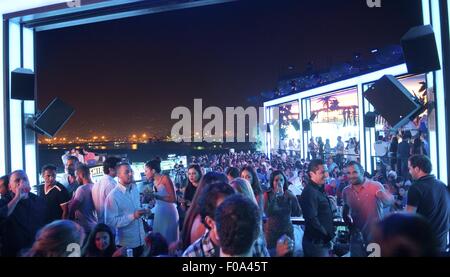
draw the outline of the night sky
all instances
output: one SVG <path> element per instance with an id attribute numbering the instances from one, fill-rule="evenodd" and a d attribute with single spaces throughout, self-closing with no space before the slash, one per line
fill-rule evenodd
<path id="1" fill-rule="evenodd" d="M 126 136 L 132 133 L 162 136 L 168 135 L 172 125 L 177 121 L 169 119 L 172 109 L 178 106 L 186 106 L 193 109 L 193 98 L 203 98 L 203 106 L 248 106 L 247 97 L 274 89 L 280 76 L 293 72 L 302 72 L 310 60 L 316 69 L 322 69 L 331 63 L 345 62 L 351 59 L 353 52 L 368 53 L 371 49 L 400 43 L 400 38 L 410 27 L 422 24 L 420 0 L 382 0 L 382 8 L 368 8 L 365 0 L 318 0 L 310 1 L 288 0 L 246 0 L 237 2 L 142 16 L 36 33 L 37 57 L 38 106 L 42 110 L 55 97 L 59 97 L 75 108 L 75 114 L 57 136 L 81 136 L 104 135 L 110 137 Z M 294 66 L 290 72 L 288 66 Z"/>

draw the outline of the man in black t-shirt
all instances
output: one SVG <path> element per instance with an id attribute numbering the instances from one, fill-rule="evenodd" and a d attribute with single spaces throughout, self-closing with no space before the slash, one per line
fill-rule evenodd
<path id="1" fill-rule="evenodd" d="M 42 169 L 42 176 L 44 180 L 44 184 L 41 188 L 39 195 L 46 201 L 47 207 L 47 212 L 46 223 L 49 223 L 55 220 L 67 219 L 68 215 L 68 204 L 71 199 L 70 195 L 66 188 L 61 184 L 56 181 L 56 167 L 52 165 L 45 165 Z"/>
<path id="2" fill-rule="evenodd" d="M 447 245 L 447 234 L 448 236 L 450 222 L 449 221 L 449 196 L 445 184 L 435 178 L 435 176 L 430 174 L 432 169 L 431 163 L 428 157 L 424 155 L 414 155 L 408 159 L 409 172 L 415 181 L 409 190 L 408 194 L 406 211 L 415 212 L 425 217 L 429 221 L 438 244 L 436 246 L 439 251 L 444 252 Z"/>

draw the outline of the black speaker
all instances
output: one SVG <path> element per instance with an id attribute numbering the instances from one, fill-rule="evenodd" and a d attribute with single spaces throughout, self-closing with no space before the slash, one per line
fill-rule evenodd
<path id="1" fill-rule="evenodd" d="M 311 129 L 311 121 L 308 119 L 304 119 L 302 123 L 302 127 L 303 131 L 310 131 Z"/>
<path id="2" fill-rule="evenodd" d="M 411 118 L 422 106 L 417 98 L 412 95 L 393 75 L 385 75 L 364 92 L 364 97 L 375 107 L 375 112 L 383 117 L 391 125 L 393 129 L 397 129 L 407 123 Z"/>
<path id="3" fill-rule="evenodd" d="M 364 116 L 364 126 L 367 128 L 373 128 L 375 127 L 377 114 L 374 112 L 367 112 Z"/>
<path id="4" fill-rule="evenodd" d="M 35 75 L 32 70 L 23 68 L 18 68 L 11 72 L 11 98 L 19 100 L 35 100 L 35 96 L 34 92 L 35 86 Z"/>
<path id="5" fill-rule="evenodd" d="M 267 133 L 271 133 L 270 123 L 267 123 L 266 126 L 266 131 Z"/>
<path id="6" fill-rule="evenodd" d="M 39 116 L 34 123 L 35 127 L 41 132 L 50 137 L 53 137 L 62 127 L 73 114 L 75 110 L 70 106 L 59 99 L 55 98 L 43 112 Z"/>
<path id="7" fill-rule="evenodd" d="M 420 74 L 441 69 L 437 47 L 434 33 L 431 25 L 412 27 L 401 39 L 404 55 L 408 70 L 409 73 Z"/>

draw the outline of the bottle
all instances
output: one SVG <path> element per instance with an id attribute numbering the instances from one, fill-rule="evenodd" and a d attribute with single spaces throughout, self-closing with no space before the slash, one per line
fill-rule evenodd
<path id="1" fill-rule="evenodd" d="M 128 248 L 126 252 L 126 256 L 129 257 L 133 257 L 133 250 L 134 249 Z"/>

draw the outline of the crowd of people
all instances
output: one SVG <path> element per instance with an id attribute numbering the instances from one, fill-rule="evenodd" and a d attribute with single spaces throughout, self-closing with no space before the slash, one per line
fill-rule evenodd
<path id="1" fill-rule="evenodd" d="M 369 255 L 368 244 L 377 242 L 381 247 L 381 256 L 442 256 L 448 249 L 448 234 L 450 223 L 449 191 L 444 184 L 431 175 L 432 165 L 427 156 L 420 153 L 408 157 L 407 164 L 408 173 L 407 178 L 397 176 L 396 168 L 388 171 L 378 169 L 372 174 L 367 173 L 358 161 L 340 156 L 341 152 L 337 151 L 334 155 L 312 155 L 307 160 L 281 153 L 268 157 L 261 153 L 235 153 L 204 155 L 191 158 L 186 169 L 178 164 L 177 172 L 185 172 L 185 178 L 173 178 L 161 169 L 161 160 L 157 158 L 145 163 L 145 183 L 137 185 L 130 163 L 116 157 L 108 157 L 103 163 L 104 176 L 97 182 L 92 181 L 88 165 L 80 162 L 76 156 L 69 156 L 64 160 L 66 173 L 60 183 L 56 178 L 56 166 L 46 164 L 41 171 L 43 183 L 37 187 L 37 194 L 32 193 L 26 172 L 18 170 L 0 178 L 0 252 L 2 256 L 64 256 L 75 255 L 88 257 L 153 256 L 209 257 L 224 256 L 282 257 L 289 256 L 322 257 L 347 255 L 360 257 Z"/>

